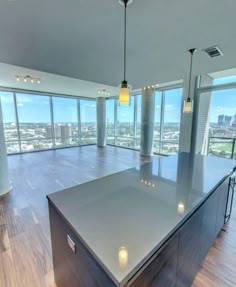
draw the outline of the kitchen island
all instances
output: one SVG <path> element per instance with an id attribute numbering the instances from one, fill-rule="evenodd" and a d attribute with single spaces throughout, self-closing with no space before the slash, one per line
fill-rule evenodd
<path id="1" fill-rule="evenodd" d="M 235 161 L 213 157 L 207 157 L 185 153 L 169 157 L 155 158 L 152 162 L 49 195 L 48 194 L 53 259 L 55 278 L 58 287 L 93 287 L 97 286 L 106 287 L 124 286 L 131 287 L 181 287 L 190 286 L 214 240 L 224 224 L 228 190 L 228 181 L 233 172 L 236 165 Z"/>

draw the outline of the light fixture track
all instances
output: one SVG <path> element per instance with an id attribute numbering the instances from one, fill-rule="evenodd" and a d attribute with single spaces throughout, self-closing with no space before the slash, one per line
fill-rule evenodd
<path id="1" fill-rule="evenodd" d="M 17 81 L 19 82 L 22 81 L 26 83 L 27 82 L 29 82 L 33 84 L 35 83 L 39 84 L 41 83 L 41 79 L 38 77 L 33 77 L 29 75 L 17 75 L 15 76 Z"/>

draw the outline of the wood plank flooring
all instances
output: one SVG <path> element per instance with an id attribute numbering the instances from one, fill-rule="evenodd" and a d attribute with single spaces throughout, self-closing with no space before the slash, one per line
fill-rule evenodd
<path id="1" fill-rule="evenodd" d="M 13 186 L 13 191 L 6 196 L 0 199 L 0 287 L 55 287 L 52 268 L 51 250 L 48 209 L 46 195 L 68 187 L 73 186 L 110 174 L 124 170 L 140 164 L 145 159 L 141 159 L 138 152 L 119 148 L 109 147 L 102 149 L 98 149 L 95 145 L 86 147 L 63 149 L 55 151 L 51 151 L 9 156 L 9 164 L 10 176 Z"/>
<path id="2" fill-rule="evenodd" d="M 208 254 L 201 268 L 196 277 L 192 287 L 236 287 L 236 201 L 234 201 L 232 215 L 228 223 L 224 227 L 225 231 L 221 231 L 218 236 Z"/>
<path id="3" fill-rule="evenodd" d="M 10 176 L 14 188 L 10 194 L 0 199 L 0 287 L 55 287 L 52 266 L 48 211 L 46 195 L 53 192 L 129 168 L 136 166 L 146 159 L 140 157 L 138 152 L 109 146 L 104 149 L 99 149 L 95 146 L 87 146 L 60 150 L 9 156 L 9 164 Z M 234 206 L 234 213 L 227 227 L 225 232 L 221 232 L 204 263 L 192 287 L 227 287 L 236 286 L 236 215 Z"/>

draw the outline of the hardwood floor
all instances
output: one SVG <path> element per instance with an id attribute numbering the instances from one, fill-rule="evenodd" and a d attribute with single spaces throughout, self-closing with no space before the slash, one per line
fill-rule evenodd
<path id="1" fill-rule="evenodd" d="M 98 149 L 95 145 L 86 147 L 74 148 L 20 155 L 9 156 L 9 165 L 10 175 L 13 185 L 13 191 L 0 199 L 0 287 L 55 287 L 52 267 L 48 212 L 46 195 L 50 193 L 100 177 L 139 165 L 144 159 L 140 157 L 138 152 L 109 146 L 104 149 Z M 236 215 L 234 206 L 234 212 L 225 232 L 221 232 L 204 263 L 192 287 L 227 287 L 236 286 Z"/>
<path id="2" fill-rule="evenodd" d="M 55 287 L 52 268 L 51 250 L 48 209 L 46 195 L 49 193 L 82 183 L 138 165 L 142 160 L 137 152 L 119 148 L 109 147 L 105 149 L 99 149 L 95 146 L 87 146 L 89 147 L 74 148 L 20 155 L 9 156 L 9 164 L 10 176 L 13 186 L 13 191 L 6 196 L 0 199 L 0 287 Z"/>
<path id="3" fill-rule="evenodd" d="M 231 217 L 228 223 L 224 227 L 225 231 L 221 231 L 218 236 L 208 254 L 201 268 L 196 277 L 192 287 L 236 287 L 236 203 L 234 200 L 234 203 Z"/>

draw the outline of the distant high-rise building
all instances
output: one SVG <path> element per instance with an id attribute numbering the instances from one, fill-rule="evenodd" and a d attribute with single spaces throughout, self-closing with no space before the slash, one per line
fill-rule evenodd
<path id="1" fill-rule="evenodd" d="M 55 138 L 61 138 L 61 125 L 59 124 L 54 124 L 54 134 Z"/>
<path id="2" fill-rule="evenodd" d="M 52 125 L 47 125 L 46 128 L 46 137 L 48 138 L 52 138 L 53 133 L 52 132 Z"/>
<path id="3" fill-rule="evenodd" d="M 219 115 L 218 118 L 218 124 L 219 126 L 223 126 L 224 124 L 224 115 Z"/>
<path id="4" fill-rule="evenodd" d="M 232 127 L 236 127 L 236 113 L 233 117 L 232 122 Z"/>
<path id="5" fill-rule="evenodd" d="M 228 127 L 231 126 L 232 118 L 232 116 L 229 116 L 225 115 L 224 124 L 224 126 Z"/>
<path id="6" fill-rule="evenodd" d="M 61 125 L 59 124 L 54 124 L 54 134 L 55 138 L 61 138 Z M 52 125 L 47 125 L 46 130 L 46 134 L 47 138 L 52 138 L 53 136 L 53 130 Z"/>
<path id="7" fill-rule="evenodd" d="M 219 115 L 218 118 L 218 125 L 222 127 L 225 126 L 223 127 L 228 127 L 232 125 L 233 121 L 234 120 L 232 116 L 224 115 Z"/>
<path id="8" fill-rule="evenodd" d="M 60 126 L 61 130 L 61 139 L 62 143 L 64 143 L 69 140 L 72 136 L 72 128 L 70 124 L 64 124 L 66 125 L 62 125 Z"/>

